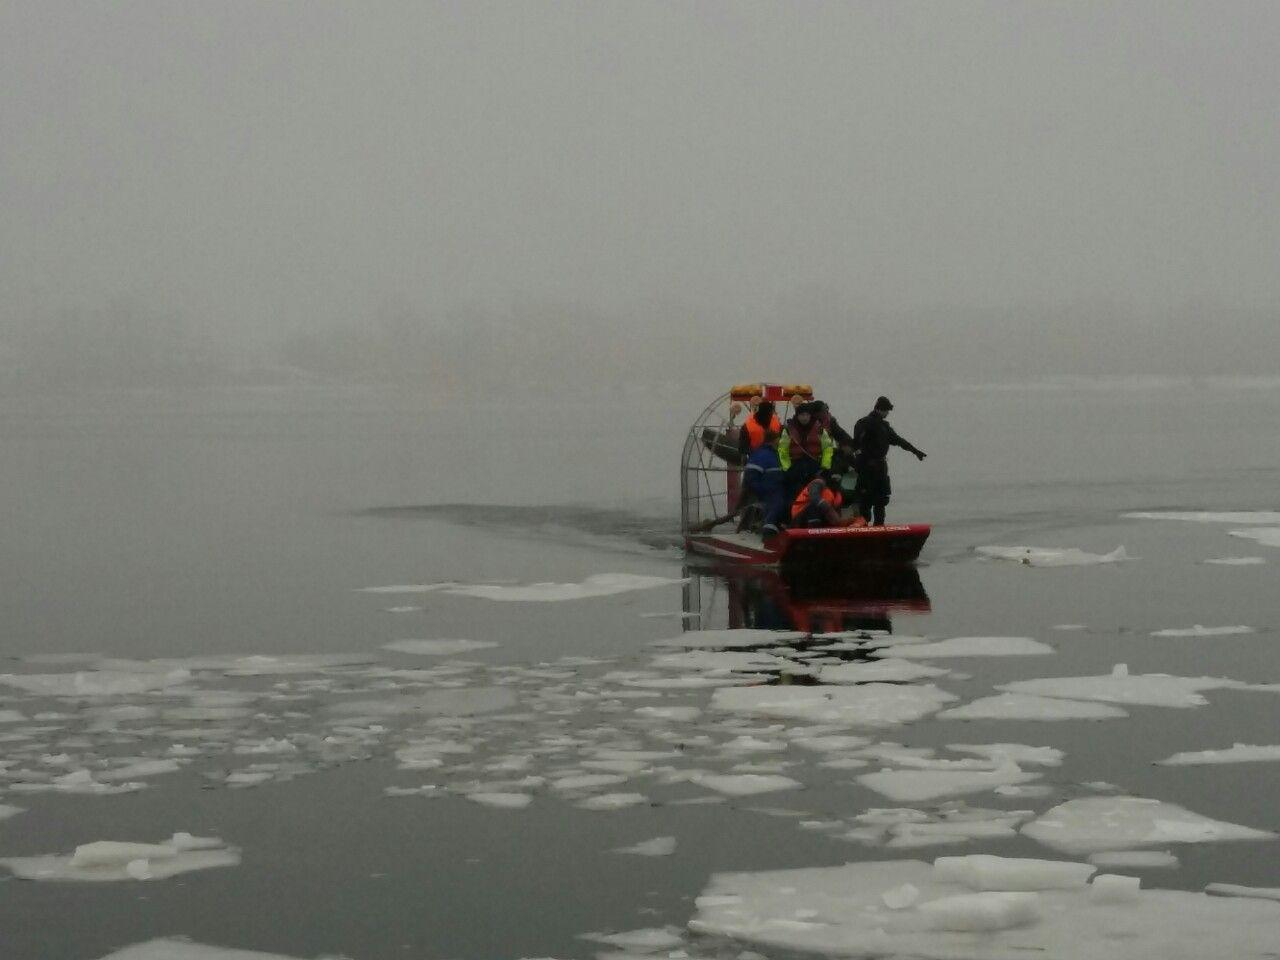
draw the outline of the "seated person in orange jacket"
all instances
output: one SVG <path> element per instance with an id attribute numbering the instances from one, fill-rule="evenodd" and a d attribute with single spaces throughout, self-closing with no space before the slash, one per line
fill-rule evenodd
<path id="1" fill-rule="evenodd" d="M 840 489 L 840 477 L 833 475 L 827 480 L 816 478 L 804 487 L 793 503 L 791 510 L 791 527 L 864 526 L 866 521 L 860 516 L 856 515 L 848 519 L 840 518 L 840 508 L 844 502 Z"/>

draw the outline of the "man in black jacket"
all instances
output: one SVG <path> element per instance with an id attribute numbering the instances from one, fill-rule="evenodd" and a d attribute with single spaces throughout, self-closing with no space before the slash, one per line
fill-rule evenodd
<path id="1" fill-rule="evenodd" d="M 853 430 L 854 463 L 857 474 L 856 496 L 860 513 L 865 520 L 876 525 L 884 525 L 886 508 L 891 495 L 891 486 L 887 466 L 887 455 L 890 446 L 897 446 L 913 454 L 922 461 L 927 455 L 897 434 L 887 420 L 887 415 L 894 407 L 887 397 L 881 396 L 877 400 L 871 413 L 857 421 Z"/>

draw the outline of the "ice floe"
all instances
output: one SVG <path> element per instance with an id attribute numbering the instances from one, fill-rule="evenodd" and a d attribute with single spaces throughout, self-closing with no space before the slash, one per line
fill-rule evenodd
<path id="1" fill-rule="evenodd" d="M 1117 664 L 1110 675 L 1049 678 L 1016 681 L 996 686 L 1000 691 L 1060 698 L 1176 708 L 1202 707 L 1208 701 L 1197 691 L 1246 686 L 1242 682 L 1221 678 L 1200 677 L 1195 678 L 1156 674 L 1130 674 L 1126 664 Z"/>
<path id="2" fill-rule="evenodd" d="M 693 782 L 722 794 L 730 796 L 744 796 L 776 791 L 796 789 L 802 786 L 800 782 L 785 776 L 777 775 L 744 773 L 746 774 L 704 774 L 697 776 Z"/>
<path id="3" fill-rule="evenodd" d="M 1206 893 L 1213 896 L 1236 897 L 1276 901 L 1280 901 L 1280 888 L 1276 887 L 1268 888 L 1254 887 L 1223 883 L 1209 883 L 1205 889 Z"/>
<path id="4" fill-rule="evenodd" d="M 297 960 L 299 959 L 279 954 L 229 948 L 195 943 L 188 940 L 172 938 L 163 938 L 128 946 L 104 956 L 99 960 Z"/>
<path id="5" fill-rule="evenodd" d="M 477 792 L 466 794 L 467 799 L 486 806 L 504 809 L 522 809 L 530 805 L 533 799 L 531 795 L 522 793 L 496 792 Z"/>
<path id="6" fill-rule="evenodd" d="M 1169 851 L 1128 850 L 1110 850 L 1092 853 L 1088 857 L 1088 861 L 1101 868 L 1140 869 L 1170 869 L 1179 867 L 1179 859 Z"/>
<path id="7" fill-rule="evenodd" d="M 790 685 L 719 688 L 712 697 L 712 707 L 719 710 L 752 715 L 849 726 L 884 727 L 917 720 L 936 711 L 944 704 L 955 701 L 958 697 L 931 684 L 907 685 L 874 683 L 853 687 L 831 687 Z"/>
<path id="8" fill-rule="evenodd" d="M 114 671 L 107 670 L 49 674 L 0 674 L 0 684 L 20 689 L 36 695 L 56 697 L 100 697 L 133 695 L 180 685 L 191 679 L 191 673 L 183 668 L 162 673 Z"/>
<path id="9" fill-rule="evenodd" d="M 818 677 L 822 683 L 839 684 L 858 684 L 874 682 L 904 682 L 949 674 L 949 670 L 915 663 L 902 658 L 893 657 L 882 659 L 844 663 L 822 667 Z"/>
<path id="10" fill-rule="evenodd" d="M 678 842 L 674 836 L 663 836 L 653 838 L 628 847 L 615 848 L 610 852 L 622 854 L 651 857 L 668 856 L 674 853 Z"/>
<path id="11" fill-rule="evenodd" d="M 1280 745 L 1250 745 L 1235 743 L 1228 749 L 1177 753 L 1162 760 L 1156 761 L 1158 765 L 1170 766 L 1223 764 L 1249 762 L 1280 761 Z"/>
<path id="12" fill-rule="evenodd" d="M 1266 563 L 1266 558 L 1259 556 L 1233 556 L 1207 559 L 1203 563 L 1214 565 L 1235 566 L 1262 565 Z"/>
<path id="13" fill-rule="evenodd" d="M 1007 759 L 1020 764 L 1031 764 L 1056 767 L 1060 765 L 1065 755 L 1063 751 L 1053 747 L 1033 746 L 1016 743 L 994 743 L 990 744 L 948 744 L 946 748 L 954 752 L 973 754 L 995 762 Z"/>
<path id="14" fill-rule="evenodd" d="M 1024 565 L 1038 567 L 1052 567 L 1083 566 L 1115 563 L 1133 559 L 1127 555 L 1123 545 L 1106 554 L 1091 553 L 1075 548 L 1058 548 L 1023 546 L 980 546 L 975 548 L 976 552 L 988 558 L 1017 562 Z"/>
<path id="15" fill-rule="evenodd" d="M 957 637 L 937 642 L 894 646 L 893 655 L 898 658 L 913 659 L 1045 655 L 1054 653 L 1054 649 L 1048 645 L 1027 637 L 976 637 Z"/>
<path id="16" fill-rule="evenodd" d="M 723 650 L 768 647 L 806 639 L 807 633 L 792 631 L 778 631 L 758 629 L 716 629 L 718 630 L 690 631 L 678 636 L 656 641 L 656 646 L 699 649 Z"/>
<path id="17" fill-rule="evenodd" d="M 1007 720 L 1060 721 L 1080 719 L 1093 720 L 1123 718 L 1129 716 L 1123 709 L 1101 703 L 1015 693 L 1003 693 L 978 699 L 964 705 L 944 710 L 937 714 L 937 719 L 954 720 Z"/>
<path id="18" fill-rule="evenodd" d="M 2 858 L 0 864 L 22 879 L 46 881 L 96 881 L 161 880 L 186 872 L 237 865 L 240 861 L 239 852 L 215 838 L 203 838 L 180 832 L 165 842 L 156 844 L 110 841 L 98 841 L 78 846 L 72 854 Z"/>
<path id="19" fill-rule="evenodd" d="M 1153 631 L 1150 636 L 1172 638 L 1198 638 L 1252 634 L 1256 632 L 1254 628 L 1244 625 L 1209 627 L 1198 624 L 1188 628 L 1169 628 Z"/>
<path id="20" fill-rule="evenodd" d="M 858 776 L 857 781 L 864 786 L 898 802 L 919 802 L 952 796 L 991 791 L 997 786 L 1032 782 L 1040 778 L 1040 773 L 1022 771 L 1015 762 L 1006 761 L 994 769 L 986 770 L 963 769 L 959 770 L 931 769 L 918 770 L 886 769 Z"/>
<path id="21" fill-rule="evenodd" d="M 1073 960 L 1123 957 L 1127 960 L 1198 960 L 1210 956 L 1229 956 L 1236 960 L 1272 957 L 1280 935 L 1280 905 L 1254 900 L 1213 898 L 1204 894 L 1137 888 L 1132 880 L 1084 883 L 1093 866 L 1049 861 L 1020 860 L 986 867 L 989 874 L 1002 877 L 1005 887 L 975 892 L 966 882 L 972 869 L 958 864 L 940 869 L 922 861 L 857 862 L 842 866 L 766 872 L 716 874 L 696 901 L 697 913 L 688 925 L 693 931 L 780 950 L 854 957 L 908 956 L 933 960 L 1009 960 L 1031 956 Z"/>
<path id="22" fill-rule="evenodd" d="M 685 579 L 622 573 L 603 573 L 589 576 L 579 583 L 562 583 L 544 582 L 525 585 L 477 584 L 451 584 L 441 589 L 448 594 L 508 602 L 552 602 L 585 599 L 684 583 Z"/>
<path id="23" fill-rule="evenodd" d="M 1130 512 L 1122 514 L 1125 518 L 1159 520 L 1173 520 L 1205 523 L 1248 524 L 1265 525 L 1280 524 L 1280 512 L 1274 511 L 1146 511 L 1142 512 Z"/>
<path id="24" fill-rule="evenodd" d="M 1263 546 L 1274 547 L 1280 547 L 1280 527 L 1259 527 L 1255 528 L 1229 531 L 1231 536 L 1241 538 L 1254 540 Z"/>
<path id="25" fill-rule="evenodd" d="M 1245 840 L 1275 840 L 1278 834 L 1244 826 L 1213 820 L 1173 804 L 1151 799 L 1121 796 L 1076 798 L 1055 807 L 1022 828 L 1023 834 L 1051 848 L 1070 854 L 1078 854 L 1164 844 Z"/>
<path id="26" fill-rule="evenodd" d="M 402 653 L 425 656 L 446 656 L 483 649 L 494 648 L 500 645 L 495 642 L 464 639 L 423 639 L 419 640 L 400 640 L 385 644 L 382 648 Z"/>

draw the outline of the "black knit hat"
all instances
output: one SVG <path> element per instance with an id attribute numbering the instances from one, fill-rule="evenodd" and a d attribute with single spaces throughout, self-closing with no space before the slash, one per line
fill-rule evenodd
<path id="1" fill-rule="evenodd" d="M 878 410 L 891 411 L 894 407 L 890 400 L 883 395 L 878 397 L 874 405 L 874 409 Z"/>

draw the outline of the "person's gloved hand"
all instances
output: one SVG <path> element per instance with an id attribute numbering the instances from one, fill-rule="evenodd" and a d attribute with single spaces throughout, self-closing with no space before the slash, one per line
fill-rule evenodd
<path id="1" fill-rule="evenodd" d="M 923 461 L 927 456 L 924 452 L 917 449 L 918 450 L 914 451 L 916 456 L 919 461 Z"/>

